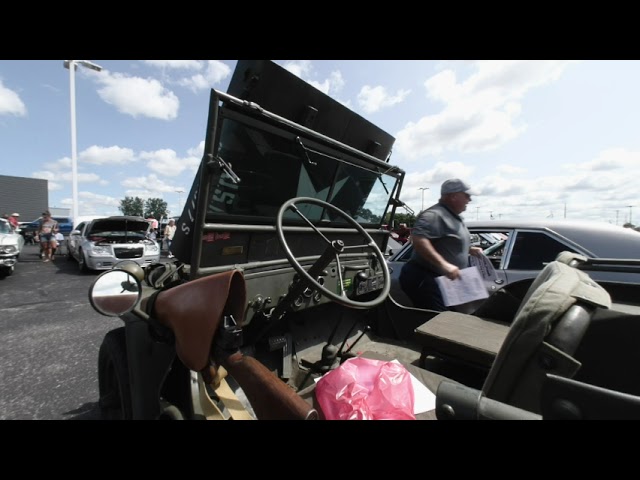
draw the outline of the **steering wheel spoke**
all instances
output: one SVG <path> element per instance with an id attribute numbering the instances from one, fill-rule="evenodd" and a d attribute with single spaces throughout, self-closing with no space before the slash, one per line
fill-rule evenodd
<path id="1" fill-rule="evenodd" d="M 326 243 L 330 245 L 331 241 L 318 230 L 313 223 L 309 221 L 295 205 L 292 205 L 288 208 L 293 211 L 306 223 L 320 236 L 324 239 Z"/>

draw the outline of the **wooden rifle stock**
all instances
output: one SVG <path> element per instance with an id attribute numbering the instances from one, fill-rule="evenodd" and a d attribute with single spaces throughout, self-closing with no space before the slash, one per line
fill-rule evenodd
<path id="1" fill-rule="evenodd" d="M 318 414 L 315 409 L 261 363 L 253 357 L 245 356 L 240 352 L 236 352 L 224 359 L 221 363 L 228 372 L 238 383 L 247 397 L 258 419 L 263 420 L 305 420 L 318 419 Z"/>

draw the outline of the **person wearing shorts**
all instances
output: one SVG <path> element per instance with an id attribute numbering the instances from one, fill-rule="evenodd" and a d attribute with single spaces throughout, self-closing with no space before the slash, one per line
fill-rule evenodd
<path id="1" fill-rule="evenodd" d="M 51 214 L 47 211 L 42 213 L 42 219 L 37 233 L 44 258 L 42 262 L 48 262 L 53 260 L 52 252 L 52 248 L 55 243 L 55 235 L 58 230 L 58 225 L 56 221 L 51 218 Z"/>

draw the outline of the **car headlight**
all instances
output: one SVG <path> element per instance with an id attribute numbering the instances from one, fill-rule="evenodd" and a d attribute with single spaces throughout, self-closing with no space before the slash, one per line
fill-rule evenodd
<path id="1" fill-rule="evenodd" d="M 151 245 L 145 245 L 145 254 L 154 254 L 159 252 L 159 249 L 157 245 L 153 244 Z"/>
<path id="2" fill-rule="evenodd" d="M 17 247 L 14 245 L 5 245 L 0 247 L 0 253 L 7 254 L 16 254 L 18 251 Z"/>
<path id="3" fill-rule="evenodd" d="M 103 255 L 104 256 L 109 256 L 112 254 L 111 247 L 109 246 L 98 246 L 94 245 L 91 249 L 91 254 L 97 256 Z"/>

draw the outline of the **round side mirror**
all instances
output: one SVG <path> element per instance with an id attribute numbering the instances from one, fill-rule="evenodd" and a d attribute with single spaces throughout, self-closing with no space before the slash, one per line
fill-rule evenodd
<path id="1" fill-rule="evenodd" d="M 141 283 L 134 275 L 127 271 L 119 269 L 113 269 L 103 273 L 94 281 L 89 290 L 89 300 L 92 306 L 97 312 L 106 316 L 118 316 L 132 311 L 140 299 L 142 294 Z"/>

